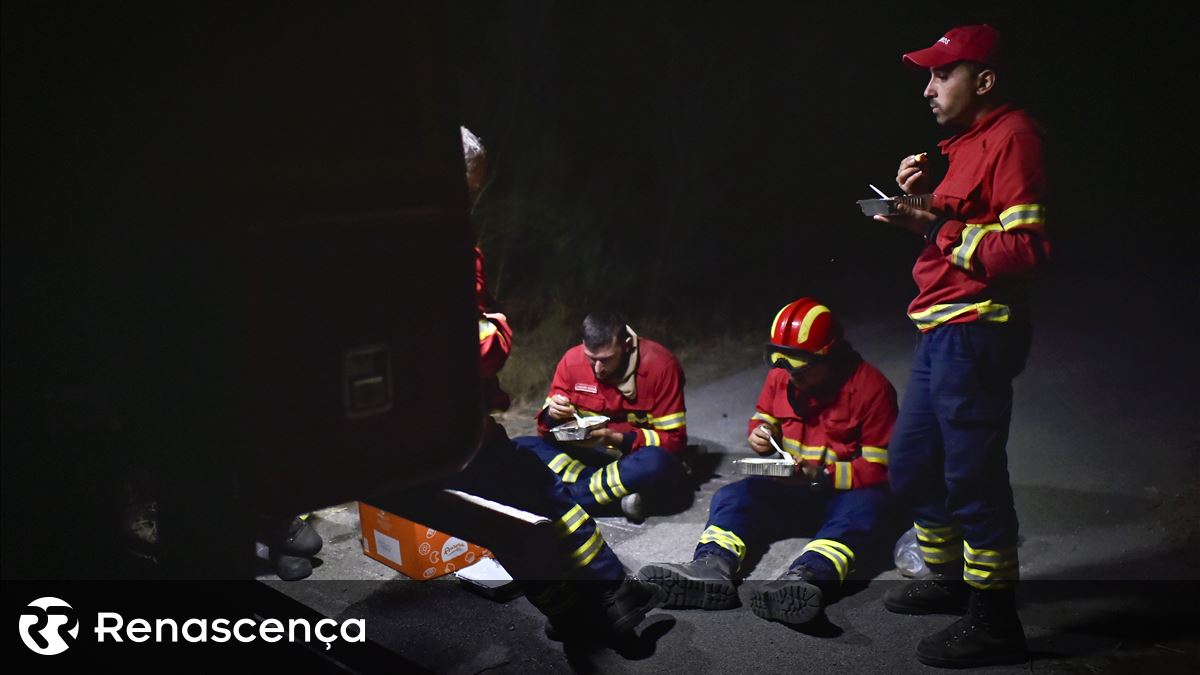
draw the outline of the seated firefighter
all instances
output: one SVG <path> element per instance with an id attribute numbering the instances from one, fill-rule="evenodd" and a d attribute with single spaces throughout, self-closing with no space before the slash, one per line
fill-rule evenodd
<path id="1" fill-rule="evenodd" d="M 558 363 L 545 405 L 537 416 L 539 436 L 517 438 L 514 442 L 538 455 L 557 474 L 572 496 L 589 512 L 603 512 L 605 506 L 619 501 L 621 511 L 632 520 L 642 520 L 652 507 L 684 507 L 690 503 L 692 492 L 687 469 L 680 457 L 687 445 L 683 371 L 674 356 L 659 343 L 638 336 L 617 312 L 592 312 L 582 321 L 582 343 L 568 350 Z M 585 441 L 556 441 L 551 428 L 575 421 L 576 417 L 603 416 L 610 418 L 606 426 L 591 429 Z"/>
<path id="2" fill-rule="evenodd" d="M 885 377 L 843 341 L 840 328 L 828 308 L 806 297 L 786 305 L 775 317 L 765 355 L 770 368 L 748 428 L 750 448 L 760 455 L 779 457 L 776 445 L 799 463 L 795 475 L 784 477 L 752 476 L 719 489 L 712 499 L 708 521 L 690 562 L 652 564 L 641 568 L 640 576 L 667 589 L 667 607 L 727 609 L 739 603 L 734 581 L 749 547 L 763 548 L 772 541 L 811 534 L 813 538 L 781 577 L 756 588 L 750 602 L 753 612 L 763 618 L 798 626 L 814 619 L 854 566 L 856 556 L 890 518 L 886 448 L 897 413 L 896 393 Z"/>

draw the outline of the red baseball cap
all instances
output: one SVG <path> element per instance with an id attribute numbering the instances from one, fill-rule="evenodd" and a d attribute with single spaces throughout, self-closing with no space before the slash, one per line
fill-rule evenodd
<path id="1" fill-rule="evenodd" d="M 970 61 L 996 66 L 1000 59 L 1000 36 L 997 30 L 986 24 L 955 27 L 950 30 L 930 47 L 903 54 L 902 59 L 904 64 L 918 69 L 937 68 L 959 61 Z"/>

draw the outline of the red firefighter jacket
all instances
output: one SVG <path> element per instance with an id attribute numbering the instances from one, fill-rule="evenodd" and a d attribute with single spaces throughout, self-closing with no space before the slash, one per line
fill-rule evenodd
<path id="1" fill-rule="evenodd" d="M 551 396 L 558 394 L 566 396 L 581 414 L 597 414 L 609 417 L 608 428 L 632 436 L 632 442 L 624 450 L 632 452 L 646 446 L 658 446 L 671 453 L 681 453 L 687 446 L 686 415 L 684 399 L 684 374 L 675 357 L 661 344 L 638 336 L 635 397 L 627 400 L 615 385 L 598 381 L 581 345 L 577 345 L 566 352 L 558 364 L 545 405 L 537 417 L 539 433 L 547 436 L 550 427 L 560 424 L 544 415 Z"/>
<path id="2" fill-rule="evenodd" d="M 796 391 L 786 371 L 778 368 L 769 371 L 753 415 L 748 424 L 747 436 L 765 422 L 779 426 L 782 437 L 782 448 L 799 460 L 823 466 L 836 489 L 845 490 L 884 484 L 887 479 L 887 447 L 897 415 L 897 398 L 895 390 L 883 374 L 870 364 L 860 359 L 838 392 L 824 401 L 817 401 Z M 797 412 L 793 399 L 801 403 L 802 411 Z"/>
<path id="3" fill-rule="evenodd" d="M 1051 249 L 1045 233 L 1045 174 L 1043 162 L 1043 131 L 1025 112 L 1006 105 L 990 113 L 965 131 L 938 144 L 943 154 L 949 157 L 949 172 L 933 193 L 932 209 L 947 220 L 920 253 L 912 272 L 919 291 L 909 308 L 909 317 L 923 333 L 943 324 L 977 321 L 1006 322 L 1012 319 L 1027 320 L 1028 306 L 1025 287 L 1033 272 L 1048 258 Z"/>
<path id="4" fill-rule="evenodd" d="M 479 248 L 475 248 L 476 292 L 479 333 L 481 386 L 483 399 L 482 403 L 488 412 L 496 412 L 506 410 L 510 404 L 510 398 L 502 389 L 499 382 L 498 374 L 507 360 L 512 348 L 512 331 L 504 315 L 497 313 L 488 313 L 491 301 L 486 289 L 483 255 Z M 484 439 L 491 439 L 496 433 L 502 433 L 498 425 L 489 414 L 485 422 Z"/>

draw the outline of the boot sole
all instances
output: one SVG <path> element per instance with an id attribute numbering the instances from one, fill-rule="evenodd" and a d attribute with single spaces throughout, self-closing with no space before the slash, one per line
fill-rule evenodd
<path id="1" fill-rule="evenodd" d="M 918 650 L 917 659 L 923 664 L 935 667 L 950 669 L 962 669 L 988 666 L 1011 665 L 1016 665 L 1028 662 L 1030 657 L 1027 652 L 1019 655 L 998 655 L 986 658 L 972 659 L 950 659 L 920 654 Z"/>
<path id="2" fill-rule="evenodd" d="M 641 574 L 645 580 L 663 589 L 666 595 L 662 606 L 669 608 L 696 608 L 708 610 L 721 610 L 735 608 L 739 602 L 736 589 L 731 582 L 707 581 L 687 578 L 669 569 L 654 565 L 648 565 L 641 570 Z"/>
<path id="3" fill-rule="evenodd" d="M 807 623 L 816 617 L 821 610 L 823 597 L 820 589 L 810 584 L 794 584 L 778 589 L 756 592 L 751 598 L 751 609 L 758 617 L 793 625 L 799 625 Z"/>

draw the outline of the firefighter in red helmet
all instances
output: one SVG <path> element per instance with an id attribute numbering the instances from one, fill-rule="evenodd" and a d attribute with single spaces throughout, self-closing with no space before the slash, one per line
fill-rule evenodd
<path id="1" fill-rule="evenodd" d="M 709 518 L 690 563 L 655 563 L 642 568 L 640 576 L 667 589 L 667 606 L 726 610 L 739 602 L 734 580 L 748 550 L 786 537 L 813 536 L 781 578 L 754 588 L 750 607 L 761 618 L 796 625 L 812 620 L 853 569 L 856 558 L 891 516 L 887 476 L 887 446 L 897 411 L 896 392 L 884 376 L 850 347 L 829 308 L 808 297 L 785 305 L 774 318 L 765 354 L 769 371 L 748 427 L 748 444 L 759 455 L 774 454 L 776 444 L 800 464 L 796 476 L 781 478 L 754 475 L 719 489 L 712 499 Z M 812 514 L 822 514 L 815 533 L 811 530 Z"/>

